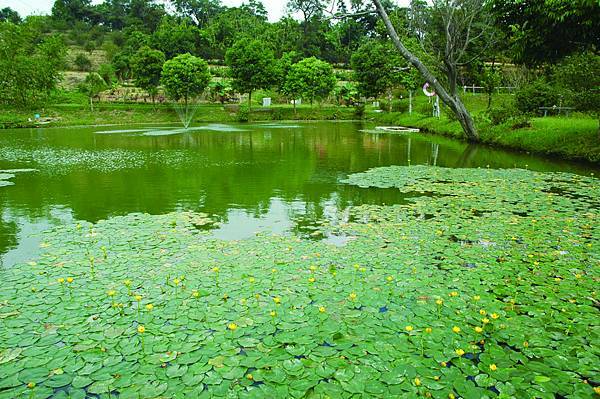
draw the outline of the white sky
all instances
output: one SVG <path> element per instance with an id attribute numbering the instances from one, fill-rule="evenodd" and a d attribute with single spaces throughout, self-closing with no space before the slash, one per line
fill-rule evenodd
<path id="1" fill-rule="evenodd" d="M 33 14 L 49 14 L 54 3 L 54 0 L 0 0 L 0 8 L 9 7 L 17 11 L 21 16 L 25 16 Z M 276 21 L 282 17 L 285 13 L 285 8 L 286 0 L 262 0 L 265 7 L 269 13 L 269 19 L 272 21 Z M 229 6 L 240 6 L 245 0 L 222 0 L 222 4 Z M 399 0 L 398 3 L 403 4 L 408 4 L 410 0 Z M 95 0 L 94 3 L 98 3 L 102 0 Z"/>

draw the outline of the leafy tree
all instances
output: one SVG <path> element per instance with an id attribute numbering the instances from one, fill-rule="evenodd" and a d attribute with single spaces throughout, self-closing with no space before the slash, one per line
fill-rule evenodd
<path id="1" fill-rule="evenodd" d="M 99 96 L 100 93 L 107 89 L 107 84 L 104 80 L 99 74 L 94 72 L 90 72 L 86 77 L 85 81 L 79 85 L 79 90 L 88 96 L 90 103 L 90 109 L 92 113 L 94 110 L 93 103 L 93 99 Z"/>
<path id="2" fill-rule="evenodd" d="M 217 81 L 210 84 L 210 88 L 213 99 L 219 101 L 222 105 L 229 98 L 233 90 L 231 86 L 225 81 Z"/>
<path id="3" fill-rule="evenodd" d="M 10 22 L 16 24 L 20 23 L 21 22 L 21 18 L 19 14 L 15 11 L 9 7 L 6 7 L 0 10 L 0 22 Z"/>
<path id="4" fill-rule="evenodd" d="M 136 85 L 147 91 L 150 95 L 154 104 L 156 95 L 158 92 L 158 87 L 160 84 L 163 67 L 165 61 L 165 57 L 164 53 L 158 50 L 154 50 L 148 47 L 142 47 L 135 55 L 132 60 L 131 65 L 132 72 L 134 76 Z"/>
<path id="5" fill-rule="evenodd" d="M 90 71 L 92 66 L 91 60 L 86 56 L 85 55 L 80 53 L 76 57 L 73 62 L 76 67 L 79 71 Z"/>
<path id="6" fill-rule="evenodd" d="M 351 65 L 354 71 L 354 78 L 358 85 L 358 89 L 361 94 L 367 97 L 376 97 L 391 90 L 395 86 L 400 85 L 400 75 L 401 69 L 406 63 L 393 48 L 388 45 L 382 43 L 374 40 L 369 40 L 359 47 L 353 55 L 351 59 Z"/>
<path id="7" fill-rule="evenodd" d="M 283 54 L 281 58 L 277 60 L 275 68 L 276 80 L 276 84 L 277 90 L 281 93 L 285 93 L 285 87 L 288 75 L 291 68 L 293 64 L 297 63 L 301 58 L 300 54 L 294 51 L 292 51 Z"/>
<path id="8" fill-rule="evenodd" d="M 185 21 L 178 23 L 171 17 L 164 17 L 159 27 L 152 37 L 153 48 L 154 47 L 162 51 L 168 60 L 178 55 L 187 53 L 194 54 L 196 51 L 196 44 L 199 34 L 197 27 Z"/>
<path id="9" fill-rule="evenodd" d="M 300 12 L 302 15 L 303 21 L 308 22 L 314 17 L 318 16 L 322 13 L 325 8 L 325 0 L 288 0 L 287 4 L 287 8 L 289 12 L 293 13 Z"/>
<path id="10" fill-rule="evenodd" d="M 91 0 L 55 0 L 52 10 L 52 16 L 56 21 L 65 23 L 69 26 L 78 21 L 85 22 L 93 22 L 92 14 L 93 15 L 91 3 Z"/>
<path id="11" fill-rule="evenodd" d="M 48 97 L 56 87 L 62 76 L 60 71 L 64 69 L 66 49 L 62 39 L 58 36 L 47 36 L 41 33 L 36 26 L 32 26 L 27 22 L 17 25 L 4 21 L 0 26 L 0 102 L 9 103 L 22 107 L 33 105 Z"/>
<path id="12" fill-rule="evenodd" d="M 183 100 L 187 108 L 190 101 L 199 96 L 209 84 L 211 77 L 208 67 L 208 63 L 204 60 L 187 53 L 178 56 L 164 63 L 162 73 L 161 82 L 164 87 L 167 94 L 172 100 L 177 101 Z"/>
<path id="13" fill-rule="evenodd" d="M 112 64 L 101 64 L 98 69 L 98 73 L 106 83 L 107 85 L 111 86 L 115 83 L 116 79 L 116 76 L 114 68 Z"/>
<path id="14" fill-rule="evenodd" d="M 275 59 L 272 51 L 264 46 L 261 41 L 249 39 L 242 39 L 234 44 L 227 52 L 226 57 L 227 66 L 229 66 L 232 79 L 232 86 L 237 92 L 249 94 L 249 107 L 251 107 L 252 92 L 258 89 L 268 88 L 276 83 L 275 68 Z"/>
<path id="15" fill-rule="evenodd" d="M 492 10 L 497 19 L 497 26 L 505 32 L 510 39 L 515 60 L 530 65 L 538 65 L 543 63 L 555 61 L 575 52 L 600 48 L 600 7 L 597 0 L 492 0 Z"/>
<path id="16" fill-rule="evenodd" d="M 425 80 L 429 82 L 440 98 L 451 110 L 463 129 L 468 139 L 472 141 L 479 141 L 479 136 L 472 117 L 459 96 L 456 83 L 458 69 L 461 59 L 465 59 L 467 51 L 476 39 L 481 40 L 485 35 L 476 33 L 478 29 L 483 31 L 486 27 L 475 23 L 482 8 L 483 0 L 456 0 L 450 1 L 434 0 L 439 7 L 435 27 L 444 27 L 438 21 L 445 21 L 446 28 L 438 32 L 438 36 L 444 39 L 448 51 L 444 53 L 442 62 L 445 69 L 447 80 L 446 84 L 440 81 L 427 65 L 409 49 L 398 34 L 381 0 L 372 0 L 376 7 L 379 14 L 385 25 L 389 35 L 400 54 L 421 73 Z M 429 55 L 437 55 L 431 49 Z"/>
<path id="17" fill-rule="evenodd" d="M 331 65 L 314 57 L 310 57 L 303 60 L 293 65 L 290 70 L 287 81 L 286 92 L 293 95 L 298 95 L 305 99 L 310 99 L 311 106 L 315 100 L 320 101 L 324 100 L 333 90 L 337 82 Z"/>
<path id="18" fill-rule="evenodd" d="M 112 63 L 117 79 L 122 82 L 129 77 L 130 73 L 130 57 L 125 53 L 121 52 L 116 54 L 113 58 Z"/>
<path id="19" fill-rule="evenodd" d="M 600 113 L 600 55 L 589 52 L 569 56 L 562 60 L 561 63 L 555 66 L 552 71 L 552 80 L 563 92 L 568 98 L 569 103 L 573 105 L 579 110 Z"/>
<path id="20" fill-rule="evenodd" d="M 223 8 L 220 0 L 172 0 L 178 13 L 183 16 L 191 16 L 193 20 L 200 28 L 204 28 L 210 20 L 217 16 L 222 10 Z"/>

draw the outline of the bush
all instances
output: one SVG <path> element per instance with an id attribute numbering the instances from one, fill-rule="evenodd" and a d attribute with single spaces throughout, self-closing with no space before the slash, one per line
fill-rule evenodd
<path id="1" fill-rule="evenodd" d="M 365 104 L 363 103 L 356 103 L 355 106 L 354 114 L 358 119 L 362 119 L 364 117 L 365 109 Z"/>
<path id="2" fill-rule="evenodd" d="M 408 112 L 409 105 L 407 99 L 406 101 L 400 100 L 392 100 L 392 112 Z M 386 100 L 382 100 L 378 103 L 380 103 L 380 109 L 387 112 L 389 111 L 389 102 Z"/>
<path id="3" fill-rule="evenodd" d="M 74 62 L 75 67 L 80 71 L 90 71 L 92 66 L 91 61 L 88 57 L 83 54 L 78 54 L 75 59 Z"/>
<path id="4" fill-rule="evenodd" d="M 508 106 L 502 107 L 493 107 L 487 111 L 487 115 L 492 125 L 499 125 L 504 123 L 518 114 L 517 110 L 513 108 Z"/>
<path id="5" fill-rule="evenodd" d="M 558 90 L 553 86 L 541 79 L 540 79 L 532 83 L 524 86 L 516 92 L 515 100 L 517 109 L 523 113 L 532 113 L 536 114 L 540 113 L 539 107 L 551 107 L 555 105 L 559 105 L 560 96 Z"/>
<path id="6" fill-rule="evenodd" d="M 248 106 L 246 105 L 241 105 L 239 109 L 237 116 L 238 123 L 239 122 L 248 122 L 250 119 L 250 111 Z"/>
<path id="7" fill-rule="evenodd" d="M 600 56 L 592 53 L 583 53 L 567 57 L 557 66 L 553 70 L 553 80 L 567 95 L 567 102 L 582 111 L 598 111 L 600 108 Z"/>

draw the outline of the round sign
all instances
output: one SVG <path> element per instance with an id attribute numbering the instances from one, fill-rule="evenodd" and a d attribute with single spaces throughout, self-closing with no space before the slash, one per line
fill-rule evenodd
<path id="1" fill-rule="evenodd" d="M 423 87 L 423 93 L 428 97 L 432 97 L 436 96 L 436 93 L 433 91 L 431 92 L 428 90 L 430 85 L 428 84 L 430 83 L 425 83 L 425 85 Z"/>

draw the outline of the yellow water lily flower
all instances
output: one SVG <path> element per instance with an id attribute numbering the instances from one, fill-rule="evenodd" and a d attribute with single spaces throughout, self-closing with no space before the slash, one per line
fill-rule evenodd
<path id="1" fill-rule="evenodd" d="M 275 304 L 280 304 L 281 302 L 281 298 L 277 296 L 278 297 L 274 297 L 273 300 Z"/>
<path id="2" fill-rule="evenodd" d="M 462 349 L 456 349 L 455 352 L 458 356 L 463 356 L 465 353 L 466 352 Z"/>
<path id="3" fill-rule="evenodd" d="M 450 292 L 449 296 L 454 297 L 456 297 L 460 294 L 456 291 L 451 291 L 453 292 Z"/>
<path id="4" fill-rule="evenodd" d="M 478 301 L 481 299 L 479 295 L 475 295 L 474 297 L 473 295 L 473 300 Z"/>
<path id="5" fill-rule="evenodd" d="M 65 279 L 63 278 L 58 278 L 58 283 L 62 283 L 61 284 L 65 282 Z"/>
<path id="6" fill-rule="evenodd" d="M 491 364 L 489 367 L 491 371 L 495 371 L 497 370 L 497 366 L 495 364 Z"/>
<path id="7" fill-rule="evenodd" d="M 150 304 L 145 305 L 146 310 L 151 311 L 155 308 L 154 307 L 153 304 L 149 303 Z"/>
<path id="8" fill-rule="evenodd" d="M 524 341 L 523 344 L 524 347 L 527 348 L 529 347 L 529 345 L 528 341 Z"/>
<path id="9" fill-rule="evenodd" d="M 213 272 L 218 273 L 220 269 L 218 268 L 220 267 L 213 267 L 212 270 Z"/>
<path id="10" fill-rule="evenodd" d="M 313 272 L 317 270 L 317 267 L 315 265 L 311 265 L 309 268 L 311 272 L 312 271 Z"/>
<path id="11" fill-rule="evenodd" d="M 405 329 L 408 333 L 409 332 L 413 331 L 414 328 L 411 326 L 409 325 L 405 327 Z"/>
<path id="12" fill-rule="evenodd" d="M 441 299 L 437 299 L 436 302 L 437 305 L 441 306 L 443 304 L 443 300 Z"/>
<path id="13" fill-rule="evenodd" d="M 125 280 L 124 281 L 124 285 L 127 287 L 131 286 L 132 282 L 131 280 L 127 279 Z"/>
<path id="14" fill-rule="evenodd" d="M 483 330 L 481 327 L 477 326 L 473 329 L 478 333 L 481 333 Z"/>
<path id="15" fill-rule="evenodd" d="M 307 280 L 311 283 L 313 283 L 317 280 L 313 277 L 311 277 Z"/>
<path id="16" fill-rule="evenodd" d="M 234 331 L 238 328 L 237 324 L 233 323 L 229 323 L 231 324 L 228 324 L 228 329 L 232 331 Z"/>
<path id="17" fill-rule="evenodd" d="M 69 277 L 66 279 L 67 283 L 72 283 L 74 280 L 74 278 L 70 277 Z"/>
<path id="18" fill-rule="evenodd" d="M 139 302 L 140 301 L 143 299 L 142 295 L 138 295 L 140 294 L 134 296 L 135 300 Z"/>
<path id="19" fill-rule="evenodd" d="M 319 307 L 319 311 L 320 313 L 324 313 L 326 312 L 326 308 L 324 306 L 320 306 L 322 307 Z"/>
<path id="20" fill-rule="evenodd" d="M 247 374 L 246 377 L 248 380 L 252 381 L 254 378 L 252 374 Z"/>
<path id="21" fill-rule="evenodd" d="M 35 382 L 29 382 L 27 385 L 28 388 L 31 389 L 35 388 L 36 384 Z"/>
<path id="22" fill-rule="evenodd" d="M 456 397 L 453 393 L 449 393 L 448 398 L 451 399 L 456 399 Z"/>
<path id="23" fill-rule="evenodd" d="M 255 278 L 253 277 L 251 277 L 248 279 L 249 283 L 254 283 L 255 282 Z"/>
<path id="24" fill-rule="evenodd" d="M 352 292 L 349 296 L 349 297 L 351 300 L 355 300 L 357 298 L 357 294 L 354 292 Z"/>
<path id="25" fill-rule="evenodd" d="M 138 333 L 142 334 L 145 333 L 145 327 L 143 325 L 139 325 L 137 328 Z"/>
<path id="26" fill-rule="evenodd" d="M 418 377 L 414 379 L 414 382 L 415 386 L 420 386 L 421 384 L 421 382 L 419 378 Z"/>
<path id="27" fill-rule="evenodd" d="M 198 291 L 194 290 L 192 293 L 192 295 L 194 298 L 198 298 L 200 295 Z"/>
<path id="28" fill-rule="evenodd" d="M 180 279 L 176 278 L 175 279 L 174 277 L 173 282 L 177 287 L 180 283 Z"/>
<path id="29" fill-rule="evenodd" d="M 389 282 L 393 281 L 394 278 L 391 276 L 387 276 L 386 280 Z"/>
<path id="30" fill-rule="evenodd" d="M 274 311 L 271 311 L 270 314 L 271 317 L 274 317 L 278 314 Z"/>
<path id="31" fill-rule="evenodd" d="M 108 292 L 107 290 L 107 295 L 110 297 L 115 296 L 116 292 L 115 290 L 109 290 Z"/>
<path id="32" fill-rule="evenodd" d="M 480 315 L 481 315 L 485 316 L 487 313 L 484 309 L 482 309 L 479 311 Z"/>
<path id="33" fill-rule="evenodd" d="M 496 313 L 492 313 L 491 315 L 492 319 L 498 319 L 500 316 Z"/>
<path id="34" fill-rule="evenodd" d="M 456 333 L 460 333 L 461 330 L 460 327 L 456 326 L 455 325 L 452 329 L 453 332 Z"/>
<path id="35" fill-rule="evenodd" d="M 484 318 L 481 320 L 483 324 L 487 324 L 491 321 L 487 318 Z"/>

